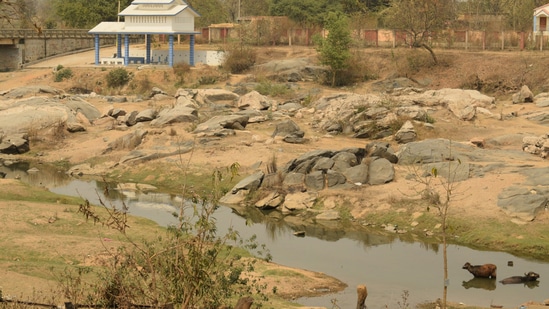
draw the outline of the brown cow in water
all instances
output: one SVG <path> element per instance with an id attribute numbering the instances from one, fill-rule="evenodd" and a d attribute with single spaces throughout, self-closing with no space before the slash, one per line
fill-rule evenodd
<path id="1" fill-rule="evenodd" d="M 494 279 L 496 278 L 497 266 L 493 264 L 476 265 L 472 266 L 468 261 L 462 268 L 467 270 L 477 278 L 490 278 Z"/>
<path id="2" fill-rule="evenodd" d="M 524 283 L 536 281 L 540 276 L 536 273 L 531 271 L 522 276 L 514 276 L 507 278 L 504 279 L 500 281 L 503 284 L 509 284 Z"/>

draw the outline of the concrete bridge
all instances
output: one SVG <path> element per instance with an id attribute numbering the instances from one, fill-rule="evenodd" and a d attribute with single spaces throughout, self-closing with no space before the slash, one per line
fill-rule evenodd
<path id="1" fill-rule="evenodd" d="M 0 29 L 0 71 L 11 71 L 20 69 L 27 65 L 53 56 L 60 55 L 72 52 L 90 49 L 94 49 L 94 36 L 89 34 L 87 29 L 55 30 L 15 29 Z M 112 45 L 116 44 L 116 35 L 102 37 L 102 45 Z"/>

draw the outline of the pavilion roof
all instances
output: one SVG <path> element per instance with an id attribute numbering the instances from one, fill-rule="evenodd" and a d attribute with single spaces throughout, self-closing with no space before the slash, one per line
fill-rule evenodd
<path id="1" fill-rule="evenodd" d="M 161 27 L 151 27 L 146 25 L 140 26 L 133 26 L 127 30 L 124 22 L 102 22 L 89 31 L 89 33 L 94 34 L 197 34 L 201 32 L 181 32 L 175 31 L 168 27 L 163 28 Z"/>
<path id="2" fill-rule="evenodd" d="M 549 4 L 545 4 L 545 5 L 538 7 L 534 9 L 534 16 L 545 15 L 545 16 L 549 16 Z"/>
<path id="3" fill-rule="evenodd" d="M 118 14 L 120 16 L 173 16 L 179 14 L 181 11 L 188 10 L 196 17 L 201 16 L 195 10 L 182 0 L 135 0 L 127 7 Z M 171 4 L 173 5 L 166 10 L 152 9 L 146 9 L 140 5 L 146 5 L 148 4 L 160 4 L 165 5 Z"/>

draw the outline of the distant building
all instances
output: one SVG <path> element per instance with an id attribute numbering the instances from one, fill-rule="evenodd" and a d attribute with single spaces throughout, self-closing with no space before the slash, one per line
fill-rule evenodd
<path id="1" fill-rule="evenodd" d="M 533 31 L 535 35 L 543 34 L 545 35 L 549 35 L 548 21 L 549 13 L 549 4 L 545 4 L 545 5 L 539 7 L 535 9 L 534 8 L 533 23 Z"/>

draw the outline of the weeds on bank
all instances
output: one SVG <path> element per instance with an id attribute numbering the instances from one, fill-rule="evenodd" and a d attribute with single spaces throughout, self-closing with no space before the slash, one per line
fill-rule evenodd
<path id="1" fill-rule="evenodd" d="M 274 97 L 284 96 L 290 93 L 290 89 L 285 84 L 281 84 L 270 82 L 271 81 L 264 80 L 259 83 L 254 89 L 255 90 L 259 93 L 263 95 Z"/>
<path id="2" fill-rule="evenodd" d="M 56 82 L 60 82 L 64 80 L 69 79 L 74 75 L 72 70 L 69 68 L 65 68 L 61 65 L 59 65 L 56 67 L 56 71 L 54 74 L 54 81 Z"/>
<path id="3" fill-rule="evenodd" d="M 105 266 L 95 274 L 99 280 L 94 281 L 88 289 L 65 289 L 65 296 L 73 302 L 91 301 L 97 305 L 112 307 L 129 307 L 137 304 L 156 308 L 175 305 L 182 308 L 218 308 L 234 302 L 236 297 L 243 295 L 253 295 L 259 306 L 268 299 L 265 293 L 266 285 L 261 282 L 261 276 L 252 276 L 258 258 L 242 258 L 252 253 L 259 258 L 270 260 L 270 255 L 265 247 L 259 245 L 254 237 L 247 239 L 240 237 L 239 233 L 231 228 L 222 233 L 218 232 L 214 215 L 218 207 L 217 202 L 222 193 L 222 183 L 233 179 L 238 174 L 239 164 L 234 164 L 224 169 L 214 169 L 210 178 L 212 190 L 199 193 L 183 182 L 183 190 L 187 199 L 183 201 L 174 214 L 176 222 L 152 239 L 135 239 L 131 235 L 126 215 L 127 209 L 124 204 L 119 210 L 105 201 L 100 201 L 108 216 L 101 216 L 86 202 L 82 204 L 79 211 L 86 219 L 118 231 L 126 240 L 126 245 L 118 248 L 108 249 L 108 258 L 104 260 Z M 84 272 L 66 272 L 61 276 L 64 282 L 73 282 L 70 287 L 77 287 Z M 182 163 L 180 167 L 185 175 L 188 165 Z"/>

